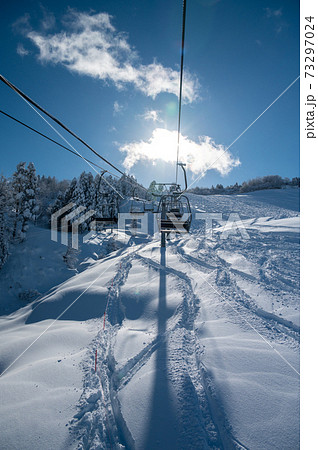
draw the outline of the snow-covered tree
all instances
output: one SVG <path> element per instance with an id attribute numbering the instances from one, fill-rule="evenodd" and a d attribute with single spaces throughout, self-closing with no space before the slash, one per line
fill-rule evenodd
<path id="1" fill-rule="evenodd" d="M 64 201 L 64 195 L 70 184 L 67 180 L 58 181 L 55 177 L 38 176 L 38 189 L 36 198 L 39 209 L 37 216 L 37 223 L 40 223 L 42 225 L 48 225 L 50 220 L 51 211 L 56 203 L 62 204 L 60 203 Z"/>
<path id="2" fill-rule="evenodd" d="M 7 224 L 8 217 L 7 215 L 8 213 L 7 208 L 9 196 L 8 184 L 5 177 L 1 176 L 0 179 L 0 270 L 7 258 L 9 249 L 9 232 Z"/>
<path id="3" fill-rule="evenodd" d="M 104 177 L 103 175 L 102 179 L 99 175 L 95 177 L 95 199 L 94 208 L 96 212 L 96 216 L 106 218 L 117 216 L 118 212 L 117 204 L 118 202 L 118 195 L 113 188 L 120 193 L 121 191 L 118 181 L 111 176 Z"/>
<path id="4" fill-rule="evenodd" d="M 17 164 L 17 168 L 13 175 L 12 188 L 12 204 L 14 216 L 13 229 L 13 239 L 16 239 L 17 237 L 21 237 L 21 230 L 20 226 L 23 219 L 23 214 L 25 202 L 25 193 L 27 178 L 27 171 L 25 166 L 26 164 L 25 162 L 21 162 Z"/>
<path id="5" fill-rule="evenodd" d="M 280 176 L 276 175 L 268 175 L 263 177 L 259 177 L 252 179 L 247 182 L 243 182 L 240 191 L 242 192 L 246 192 L 259 190 L 266 189 L 277 189 L 281 188 L 284 183 L 283 179 Z"/>
<path id="6" fill-rule="evenodd" d="M 50 209 L 51 214 L 57 211 L 71 202 L 74 202 L 74 194 L 77 183 L 77 179 L 73 178 L 67 189 L 63 192 L 59 192 L 55 201 L 52 205 Z"/>
<path id="7" fill-rule="evenodd" d="M 94 179 L 91 173 L 83 172 L 78 179 L 74 189 L 72 200 L 76 206 L 84 206 L 88 210 L 93 209 L 95 204 L 95 186 Z M 81 231 L 85 231 L 88 227 L 88 223 L 83 223 L 80 227 Z"/>
<path id="8" fill-rule="evenodd" d="M 77 182 L 74 190 L 73 199 L 77 206 L 84 206 L 87 208 L 91 208 L 94 206 L 95 188 L 94 179 L 91 173 L 83 172 L 80 176 Z"/>
<path id="9" fill-rule="evenodd" d="M 155 199 L 156 197 L 158 200 L 163 193 L 164 188 L 162 185 L 158 185 L 154 179 L 150 184 L 147 192 L 147 196 L 150 201 Z M 143 190 L 144 191 L 143 193 L 145 196 L 145 191 Z"/>
<path id="10" fill-rule="evenodd" d="M 95 179 L 91 173 L 83 172 L 78 179 L 74 178 L 65 192 L 59 194 L 51 208 L 51 214 L 57 211 L 71 202 L 75 204 L 74 208 L 79 206 L 83 206 L 88 210 L 95 210 L 95 217 L 106 218 L 117 217 L 118 213 L 118 207 L 120 194 L 124 197 L 130 197 L 134 195 L 144 199 L 146 191 L 140 185 L 136 184 L 136 180 L 132 177 L 122 176 L 119 180 L 110 175 L 95 175 Z M 80 224 L 80 231 L 88 230 L 89 222 L 93 219 L 89 218 L 86 223 Z"/>
<path id="11" fill-rule="evenodd" d="M 20 162 L 17 166 L 17 168 L 13 175 L 11 187 L 12 194 L 11 201 L 14 218 L 13 223 L 13 239 L 18 238 L 22 240 L 25 236 L 29 221 L 35 221 L 38 209 L 36 200 L 37 188 L 37 184 L 38 180 L 36 175 L 36 171 L 33 163 L 30 163 L 26 169 L 26 162 Z"/>
<path id="12" fill-rule="evenodd" d="M 34 164 L 30 162 L 26 170 L 25 178 L 26 176 L 25 184 L 24 201 L 22 214 L 23 216 L 21 232 L 25 233 L 27 229 L 27 223 L 30 221 L 35 222 L 39 209 L 36 200 L 36 196 L 38 189 L 38 180 L 36 174 L 36 170 Z"/>

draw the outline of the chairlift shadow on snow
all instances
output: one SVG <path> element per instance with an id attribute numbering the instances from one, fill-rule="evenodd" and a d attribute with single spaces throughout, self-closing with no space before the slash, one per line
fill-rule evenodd
<path id="1" fill-rule="evenodd" d="M 156 356 L 154 378 L 151 407 L 149 414 L 148 428 L 145 435 L 145 439 L 142 448 L 147 449 L 177 449 L 178 425 L 176 418 L 177 416 L 169 386 L 168 367 L 168 352 L 166 339 L 164 338 L 169 312 L 167 305 L 166 270 L 166 248 L 161 248 L 161 267 L 160 271 L 159 292 L 158 315 L 158 336 L 160 336 L 158 347 L 156 352 Z"/>

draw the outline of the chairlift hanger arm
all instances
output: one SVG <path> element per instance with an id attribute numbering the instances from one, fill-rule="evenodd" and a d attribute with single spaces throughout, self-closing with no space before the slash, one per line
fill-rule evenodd
<path id="1" fill-rule="evenodd" d="M 187 178 L 186 174 L 185 165 L 184 163 L 178 163 L 178 165 L 182 168 L 184 175 L 185 185 L 185 189 L 186 191 L 188 186 L 187 183 Z"/>

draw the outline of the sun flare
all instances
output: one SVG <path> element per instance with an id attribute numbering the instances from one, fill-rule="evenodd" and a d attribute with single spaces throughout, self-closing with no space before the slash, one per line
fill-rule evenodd
<path id="1" fill-rule="evenodd" d="M 186 136 L 180 135 L 180 147 L 179 158 L 180 162 L 186 163 L 189 170 L 194 174 L 199 174 L 213 168 L 223 175 L 225 175 L 234 167 L 240 164 L 239 160 L 234 158 L 226 149 L 223 145 L 216 145 L 209 136 L 200 136 L 198 142 L 193 141 Z M 120 151 L 127 154 L 124 161 L 124 165 L 129 171 L 138 161 L 149 161 L 154 163 L 161 161 L 171 164 L 176 162 L 177 148 L 177 131 L 172 131 L 162 128 L 156 128 L 148 141 L 132 142 L 121 147 Z"/>

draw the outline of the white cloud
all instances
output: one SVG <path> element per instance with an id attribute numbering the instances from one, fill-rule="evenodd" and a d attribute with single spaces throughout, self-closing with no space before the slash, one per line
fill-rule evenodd
<path id="1" fill-rule="evenodd" d="M 27 31 L 26 36 L 39 48 L 39 61 L 56 64 L 62 64 L 71 71 L 101 79 L 113 83 L 119 90 L 128 84 L 132 84 L 136 89 L 153 98 L 163 92 L 171 93 L 178 96 L 179 92 L 179 71 L 166 67 L 155 61 L 148 65 L 139 64 L 138 54 L 130 45 L 126 34 L 117 31 L 111 22 L 111 16 L 106 13 L 90 14 L 73 11 L 63 20 L 67 31 L 47 35 L 36 31 Z M 197 78 L 186 71 L 184 75 L 183 96 L 185 102 L 193 102 L 198 96 L 199 84 Z"/>
<path id="2" fill-rule="evenodd" d="M 26 34 L 30 31 L 31 31 L 30 22 L 30 15 L 27 13 L 25 13 L 25 14 L 17 19 L 12 25 L 12 29 L 17 33 Z"/>
<path id="3" fill-rule="evenodd" d="M 145 113 L 140 116 L 143 119 L 147 121 L 157 122 L 162 123 L 163 121 L 160 117 L 160 111 L 152 110 L 147 110 Z"/>
<path id="4" fill-rule="evenodd" d="M 277 10 L 266 7 L 265 10 L 267 18 L 275 17 L 277 18 L 282 16 L 282 8 L 278 9 Z"/>
<path id="5" fill-rule="evenodd" d="M 179 160 L 187 164 L 187 169 L 194 174 L 204 173 L 211 168 L 219 172 L 220 174 L 225 175 L 230 172 L 232 168 L 239 165 L 240 161 L 232 156 L 230 152 L 225 152 L 226 147 L 214 143 L 211 138 L 207 136 L 201 136 L 197 143 L 185 136 L 180 135 L 180 149 Z M 161 128 L 156 128 L 148 141 L 133 142 L 120 147 L 120 151 L 127 154 L 124 161 L 125 168 L 129 170 L 139 161 L 149 161 L 154 163 L 160 160 L 169 163 L 175 163 L 176 158 L 177 140 L 177 132 L 168 130 Z"/>
<path id="6" fill-rule="evenodd" d="M 21 56 L 23 57 L 24 56 L 28 55 L 30 52 L 29 51 L 25 49 L 23 45 L 19 43 L 17 47 L 17 53 Z"/>
<path id="7" fill-rule="evenodd" d="M 44 17 L 41 23 L 43 30 L 45 30 L 46 31 L 51 29 L 54 28 L 55 24 L 55 18 L 53 14 L 49 12 L 42 6 L 43 14 Z"/>
<path id="8" fill-rule="evenodd" d="M 268 8 L 264 8 L 267 19 L 271 20 L 274 25 L 275 23 L 275 30 L 277 34 L 281 33 L 283 30 L 287 25 L 282 18 L 283 15 L 282 8 L 277 9 L 273 9 L 266 7 Z"/>
<path id="9" fill-rule="evenodd" d="M 113 107 L 113 115 L 116 115 L 121 114 L 124 109 L 124 106 L 119 104 L 117 101 L 115 101 Z"/>

